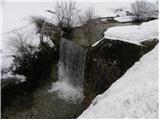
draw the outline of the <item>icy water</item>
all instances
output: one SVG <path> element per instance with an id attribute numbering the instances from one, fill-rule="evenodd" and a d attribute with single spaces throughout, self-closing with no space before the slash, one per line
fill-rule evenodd
<path id="1" fill-rule="evenodd" d="M 44 119 L 58 119 L 64 118 L 62 119 L 73 118 L 77 118 L 81 113 L 84 109 L 84 107 L 81 103 L 81 101 L 71 102 L 73 101 L 67 101 L 63 99 L 60 99 L 55 93 L 47 92 L 46 92 L 48 88 L 43 88 L 45 89 L 40 89 L 35 92 L 34 92 L 33 96 L 33 100 L 32 100 L 30 105 L 22 106 L 13 104 L 7 108 L 2 112 L 2 118 L 19 119 L 27 119 L 31 118 Z"/>
<path id="2" fill-rule="evenodd" d="M 69 83 L 77 89 L 81 89 L 83 86 L 84 75 L 85 63 L 87 53 L 87 49 L 84 48 L 78 45 L 74 42 L 70 41 L 71 40 L 62 39 L 60 42 L 60 51 L 59 49 L 60 59 L 58 65 L 58 80 L 63 82 L 67 82 Z"/>

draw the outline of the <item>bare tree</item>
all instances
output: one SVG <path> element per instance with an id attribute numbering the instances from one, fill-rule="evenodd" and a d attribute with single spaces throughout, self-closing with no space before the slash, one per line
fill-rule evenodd
<path id="1" fill-rule="evenodd" d="M 135 15 L 135 18 L 133 18 L 137 21 L 142 21 L 151 19 L 153 17 L 153 13 L 154 14 L 158 11 L 155 10 L 155 6 L 151 3 L 147 1 L 143 0 L 139 0 L 134 2 L 131 4 L 131 7 L 132 11 Z"/>
<path id="2" fill-rule="evenodd" d="M 82 31 L 85 39 L 88 41 L 89 45 L 93 44 L 91 43 L 94 42 L 94 38 L 97 32 L 96 25 L 96 18 L 97 18 L 95 14 L 95 9 L 92 7 L 89 8 L 83 13 L 79 16 L 79 22 L 83 25 L 82 29 L 84 30 Z"/>
<path id="3" fill-rule="evenodd" d="M 90 21 L 91 20 L 96 18 L 95 11 L 96 10 L 92 7 L 89 8 L 83 13 L 79 16 L 79 20 L 82 24 L 86 24 L 85 23 Z"/>
<path id="4" fill-rule="evenodd" d="M 53 14 L 54 14 L 55 19 L 58 25 L 62 26 L 63 27 L 71 27 L 77 23 L 77 16 L 79 12 L 79 10 L 76 5 L 76 2 L 75 1 L 65 2 L 58 2 L 58 0 L 54 8 L 54 11 L 48 10 L 47 11 Z"/>

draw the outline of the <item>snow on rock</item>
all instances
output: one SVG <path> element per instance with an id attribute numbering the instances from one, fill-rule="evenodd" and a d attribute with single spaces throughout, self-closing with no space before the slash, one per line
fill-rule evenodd
<path id="1" fill-rule="evenodd" d="M 125 16 L 129 13 L 131 13 L 130 7 L 121 7 L 123 8 L 115 9 L 114 12 L 117 16 Z"/>
<path id="2" fill-rule="evenodd" d="M 158 38 L 158 20 L 154 20 L 152 21 L 146 22 L 140 25 L 125 26 L 113 27 L 109 28 L 104 34 L 105 34 L 104 38 L 110 39 L 114 40 L 114 39 L 118 40 L 125 41 L 133 43 L 138 44 L 143 41 L 155 38 Z"/>
<path id="3" fill-rule="evenodd" d="M 92 47 L 94 47 L 100 43 L 103 39 L 104 38 L 101 39 L 93 44 L 92 43 Z"/>
<path id="4" fill-rule="evenodd" d="M 121 23 L 126 22 L 132 22 L 134 20 L 134 16 L 124 16 L 120 17 L 116 17 L 113 19 L 119 22 L 123 22 Z"/>
<path id="5" fill-rule="evenodd" d="M 66 82 L 60 81 L 56 81 L 58 82 L 53 83 L 52 88 L 48 91 L 51 92 L 56 93 L 59 98 L 62 99 L 66 100 L 67 101 L 75 103 L 83 100 L 84 97 L 82 91 L 79 91 L 74 87 L 68 83 Z"/>
<path id="6" fill-rule="evenodd" d="M 100 95 L 99 95 L 94 99 L 92 104 L 78 117 L 81 118 L 158 118 L 158 113 L 159 115 L 158 108 L 158 44 L 152 51 L 142 57 L 139 62 L 136 62 L 134 66 L 129 69 L 123 76 L 114 83 L 112 85 L 107 91 Z"/>
<path id="7" fill-rule="evenodd" d="M 22 82 L 26 81 L 26 77 L 25 76 L 16 74 L 14 76 L 11 72 L 7 72 L 9 73 L 3 75 L 2 78 L 2 80 L 5 80 L 9 78 L 16 78 L 16 79 L 20 81 L 18 82 Z"/>
<path id="8" fill-rule="evenodd" d="M 51 48 L 55 47 L 55 44 L 51 41 L 49 37 L 45 36 L 44 35 L 43 40 L 44 42 L 48 43 L 48 44 Z"/>
<path id="9" fill-rule="evenodd" d="M 6 87 L 4 86 L 8 86 L 7 85 L 12 83 L 19 84 L 21 82 L 25 82 L 26 81 L 26 77 L 25 76 L 16 74 L 14 75 L 10 72 L 8 72 L 8 73 L 0 76 L 1 80 L 1 87 L 2 89 Z"/>

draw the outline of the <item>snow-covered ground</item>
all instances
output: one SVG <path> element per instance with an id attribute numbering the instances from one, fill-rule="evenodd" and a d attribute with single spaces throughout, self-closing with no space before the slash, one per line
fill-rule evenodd
<path id="1" fill-rule="evenodd" d="M 159 114 L 158 110 L 159 106 L 158 99 L 158 44 L 153 50 L 142 57 L 139 62 L 136 62 L 134 66 L 129 69 L 123 76 L 114 83 L 112 85 L 107 91 L 102 94 L 97 96 L 93 101 L 93 103 L 78 117 L 81 118 L 158 118 L 158 114 Z"/>
<path id="2" fill-rule="evenodd" d="M 146 22 L 140 25 L 125 26 L 113 27 L 109 28 L 104 34 L 104 38 L 115 40 L 120 40 L 133 43 L 138 44 L 143 41 L 155 38 L 158 38 L 158 20 L 154 20 L 152 21 Z"/>

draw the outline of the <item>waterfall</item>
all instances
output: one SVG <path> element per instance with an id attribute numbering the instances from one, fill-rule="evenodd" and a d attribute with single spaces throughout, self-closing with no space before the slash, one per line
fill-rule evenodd
<path id="1" fill-rule="evenodd" d="M 71 41 L 65 39 L 61 39 L 60 43 L 60 47 L 59 52 L 60 58 L 58 64 L 58 81 L 65 82 L 69 83 L 71 85 L 77 89 L 80 90 L 82 90 L 83 86 L 84 74 L 85 65 L 85 61 L 86 57 L 87 49 L 84 48 Z"/>

